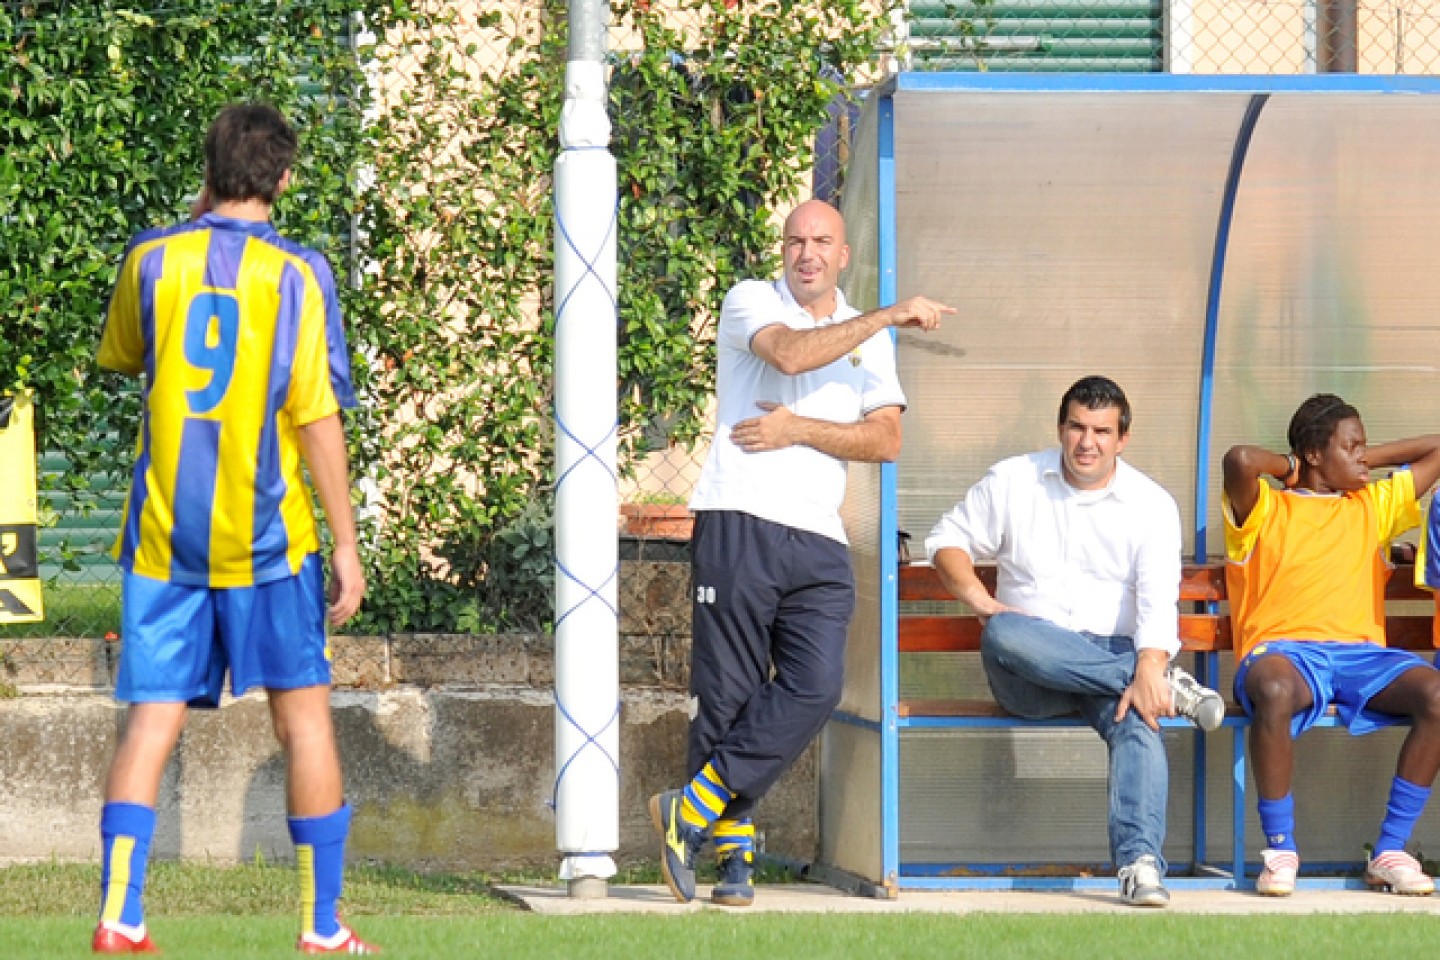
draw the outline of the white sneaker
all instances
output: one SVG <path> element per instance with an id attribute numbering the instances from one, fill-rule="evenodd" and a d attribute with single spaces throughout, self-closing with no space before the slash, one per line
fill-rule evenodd
<path id="1" fill-rule="evenodd" d="M 1224 700 L 1218 692 L 1203 686 L 1192 676 L 1177 666 L 1170 665 L 1167 676 L 1171 690 L 1174 709 L 1177 714 L 1189 720 L 1205 732 L 1210 732 L 1220 727 L 1223 722 L 1226 708 Z"/>
<path id="2" fill-rule="evenodd" d="M 1379 854 L 1369 861 L 1364 877 L 1366 884 L 1374 888 L 1388 889 L 1391 893 L 1422 896 L 1431 894 L 1434 890 L 1434 880 L 1424 873 L 1418 861 L 1403 851 L 1388 851 Z"/>
<path id="3" fill-rule="evenodd" d="M 1163 884 L 1156 858 L 1150 855 L 1144 855 L 1118 871 L 1121 900 L 1129 905 L 1162 907 L 1169 903 L 1169 895 Z"/>
<path id="4" fill-rule="evenodd" d="M 1299 856 L 1295 851 L 1265 848 L 1261 853 L 1263 868 L 1254 888 L 1259 895 L 1275 897 L 1288 896 L 1294 892 L 1299 864 Z"/>

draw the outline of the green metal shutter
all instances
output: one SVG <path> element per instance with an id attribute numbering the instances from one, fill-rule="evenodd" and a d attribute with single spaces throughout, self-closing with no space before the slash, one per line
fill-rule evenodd
<path id="1" fill-rule="evenodd" d="M 986 0 L 947 2 L 940 0 L 911 0 L 909 30 L 913 69 L 942 71 L 1035 72 L 1162 72 L 1163 68 L 1162 4 L 1157 0 Z"/>

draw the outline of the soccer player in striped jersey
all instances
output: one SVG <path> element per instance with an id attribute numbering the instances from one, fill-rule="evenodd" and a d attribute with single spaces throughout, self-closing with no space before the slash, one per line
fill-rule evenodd
<path id="1" fill-rule="evenodd" d="M 330 667 L 325 621 L 338 626 L 356 613 L 366 591 L 356 545 L 341 407 L 356 405 L 334 280 L 324 256 L 281 237 L 269 222 L 272 205 L 289 183 L 298 138 L 283 117 L 269 105 L 249 104 L 224 108 L 206 134 L 206 184 L 189 223 L 140 233 L 126 251 L 110 304 L 98 358 L 101 365 L 143 379 L 143 409 L 131 488 L 115 553 L 123 569 L 122 646 L 115 696 L 130 705 L 105 788 L 101 914 L 91 949 L 106 954 L 154 952 L 141 902 L 161 775 L 185 723 L 188 706 L 217 706 L 227 669 L 235 696 L 257 686 L 267 689 L 274 730 L 286 757 L 289 824 L 299 867 L 302 926 L 298 947 L 304 953 L 378 953 L 338 921 L 336 909 L 350 820 L 330 711 Z M 316 525 L 301 471 L 302 459 L 319 496 L 333 541 L 328 601 Z"/>

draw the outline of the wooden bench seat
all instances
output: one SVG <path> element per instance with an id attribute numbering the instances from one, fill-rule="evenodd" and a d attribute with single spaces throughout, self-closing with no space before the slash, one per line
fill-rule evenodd
<path id="1" fill-rule="evenodd" d="M 981 624 L 969 611 L 947 594 L 932 566 L 916 564 L 900 567 L 899 599 L 902 605 L 898 634 L 900 653 L 978 652 Z M 1180 614 L 1179 629 L 1183 652 L 1195 653 L 1225 652 L 1233 649 L 1228 615 L 1222 608 L 1215 612 L 1196 610 Z M 1433 615 L 1430 606 L 1413 610 L 1397 610 L 1387 617 L 1387 641 L 1390 646 L 1420 651 L 1433 650 Z M 1220 561 L 1201 565 L 1184 566 L 1180 594 L 1181 606 L 1222 605 L 1225 600 L 1224 564 Z M 1414 601 L 1429 605 L 1433 595 L 1413 585 L 1413 566 L 1398 565 L 1387 584 L 1387 603 Z M 955 605 L 955 611 L 940 614 L 907 612 L 903 606 L 909 602 L 948 602 Z M 995 568 L 982 566 L 978 571 L 987 588 L 994 590 Z"/>
<path id="2" fill-rule="evenodd" d="M 898 645 L 901 654 L 950 653 L 978 653 L 982 626 L 977 618 L 948 594 L 933 568 L 923 563 L 900 567 Z M 1179 595 L 1183 607 L 1191 610 L 1180 614 L 1179 632 L 1183 653 L 1208 654 L 1233 651 L 1233 642 L 1228 615 L 1224 610 L 1225 594 L 1224 562 L 1185 565 Z M 1434 619 L 1431 593 L 1413 585 L 1413 565 L 1397 565 L 1387 584 L 1386 599 L 1397 611 L 1387 616 L 1387 641 L 1390 646 L 1422 652 L 1434 651 Z M 1004 718 L 1010 716 L 991 700 L 929 698 L 901 699 L 896 707 L 899 717 L 968 718 Z M 906 611 L 906 604 L 929 603 L 949 602 L 955 609 L 943 613 Z M 983 582 L 993 592 L 995 584 L 995 568 L 987 566 L 977 569 Z M 1231 702 L 1227 711 L 1227 726 L 1244 720 L 1243 712 Z M 1409 608 L 1401 612 L 1399 606 L 1408 602 Z M 1211 670 L 1207 679 L 1213 682 L 1215 672 Z M 1230 691 L 1221 691 L 1228 699 Z"/>
<path id="3" fill-rule="evenodd" d="M 897 648 L 901 656 L 947 654 L 978 655 L 982 627 L 974 614 L 947 593 L 933 569 L 923 563 L 899 567 Z M 1219 655 L 1233 652 L 1233 639 L 1226 607 L 1224 562 L 1185 565 L 1180 592 L 1181 610 L 1179 625 L 1182 653 L 1194 655 L 1196 679 L 1213 687 L 1219 680 Z M 1212 865 L 1204 851 L 1203 826 L 1204 735 L 1178 717 L 1162 720 L 1164 727 L 1190 729 L 1198 738 L 1196 750 L 1196 814 L 1197 847 L 1194 861 L 1199 883 L 1210 884 L 1217 869 L 1231 886 L 1244 886 L 1244 813 L 1246 809 L 1245 732 L 1250 720 L 1231 700 L 1229 689 L 1221 689 L 1228 702 L 1224 726 L 1231 730 L 1233 759 L 1229 771 L 1233 806 L 1231 859 L 1227 869 Z M 937 698 L 933 696 L 897 699 L 895 713 L 899 728 L 954 729 L 1036 728 L 1083 725 L 1078 715 L 1037 721 L 1011 716 L 990 699 Z M 1413 565 L 1397 564 L 1386 586 L 1388 645 L 1425 653 L 1434 653 L 1434 604 L 1432 594 L 1413 585 Z M 979 567 L 978 572 L 988 588 L 994 590 L 995 568 Z M 988 880 L 974 880 L 977 890 L 1005 882 L 992 875 Z M 1338 726 L 1333 708 L 1318 726 Z M 970 887 L 950 878 L 945 888 Z"/>

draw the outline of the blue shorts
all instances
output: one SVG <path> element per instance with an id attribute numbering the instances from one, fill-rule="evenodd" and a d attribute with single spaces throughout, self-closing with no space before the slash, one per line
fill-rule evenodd
<path id="1" fill-rule="evenodd" d="M 1251 667 L 1263 656 L 1281 655 L 1293 664 L 1310 688 L 1313 705 L 1293 716 L 1291 730 L 1293 736 L 1298 736 L 1322 718 L 1332 702 L 1340 719 L 1353 735 L 1362 735 L 1384 727 L 1408 722 L 1406 717 L 1369 710 L 1368 705 L 1371 698 L 1385 689 L 1402 674 L 1417 667 L 1433 669 L 1432 664 L 1410 651 L 1382 647 L 1369 642 L 1292 641 L 1268 641 L 1257 646 L 1238 664 L 1234 680 L 1234 696 L 1247 714 L 1253 716 L 1254 708 L 1245 692 L 1245 681 Z"/>
<path id="2" fill-rule="evenodd" d="M 217 707 L 228 667 L 234 696 L 253 688 L 290 689 L 329 684 L 331 676 L 325 625 L 324 569 L 319 555 L 308 556 L 295 576 L 250 587 L 218 589 L 177 584 L 128 573 L 123 577 L 121 650 L 115 697 L 124 702 L 186 702 L 192 707 Z"/>

